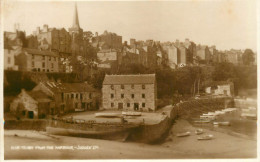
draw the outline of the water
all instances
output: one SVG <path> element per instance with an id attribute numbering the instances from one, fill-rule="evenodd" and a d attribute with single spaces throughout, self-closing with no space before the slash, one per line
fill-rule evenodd
<path id="1" fill-rule="evenodd" d="M 202 124 L 194 123 L 194 120 L 189 120 L 189 121 L 193 126 L 216 131 L 226 133 L 232 135 L 238 136 L 242 136 L 248 138 L 252 140 L 256 140 L 257 138 L 257 120 L 245 119 L 240 117 L 241 113 L 241 110 L 239 109 L 236 111 L 232 112 L 217 116 L 216 122 L 219 121 L 228 121 L 230 122 L 230 126 L 217 126 L 213 125 L 213 122 Z M 197 114 L 191 117 L 194 118 L 199 118 L 199 115 L 203 115 L 201 114 Z"/>

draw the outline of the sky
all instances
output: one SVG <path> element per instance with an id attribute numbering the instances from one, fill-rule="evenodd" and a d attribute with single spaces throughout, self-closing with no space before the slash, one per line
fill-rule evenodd
<path id="1" fill-rule="evenodd" d="M 123 41 L 129 41 L 130 37 L 139 40 L 144 40 L 151 39 L 162 42 L 167 41 L 175 41 L 176 39 L 183 41 L 187 38 L 193 41 L 197 44 L 208 45 L 208 46 L 215 45 L 219 50 L 238 49 L 244 49 L 249 48 L 256 51 L 257 47 L 257 23 L 256 0 L 223 0 L 205 1 L 194 0 L 190 1 L 154 1 L 150 2 L 146 1 L 112 1 L 108 2 L 96 1 L 78 1 L 77 3 L 80 26 L 85 31 L 97 32 L 101 34 L 106 30 L 110 32 L 114 32 L 123 37 Z M 14 31 L 14 24 L 19 23 L 21 30 L 26 31 L 27 35 L 31 34 L 38 26 L 42 28 L 45 23 L 52 27 L 60 28 L 64 27 L 67 31 L 72 25 L 75 2 L 69 1 L 26 1 L 4 0 L 3 21 L 4 31 Z"/>

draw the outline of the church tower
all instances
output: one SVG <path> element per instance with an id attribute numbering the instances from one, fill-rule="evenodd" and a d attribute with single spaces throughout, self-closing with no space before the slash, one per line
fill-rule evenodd
<path id="1" fill-rule="evenodd" d="M 69 32 L 71 36 L 72 41 L 71 42 L 71 46 L 72 54 L 73 56 L 77 56 L 82 55 L 83 51 L 83 31 L 80 27 L 79 21 L 77 8 L 77 4 L 75 3 L 74 13 L 72 26 L 73 27 L 69 28 Z"/>

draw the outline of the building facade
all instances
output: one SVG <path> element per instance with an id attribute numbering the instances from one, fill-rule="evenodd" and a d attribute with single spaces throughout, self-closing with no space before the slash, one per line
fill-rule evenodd
<path id="1" fill-rule="evenodd" d="M 59 56 L 57 53 L 49 51 L 44 51 L 36 49 L 23 49 L 21 53 L 18 55 L 17 56 L 17 63 L 19 70 L 24 71 L 51 72 L 59 72 Z"/>
<path id="2" fill-rule="evenodd" d="M 157 90 L 157 86 L 156 81 L 155 74 L 144 74 L 142 75 L 106 75 L 103 82 L 102 93 L 102 108 L 105 109 L 128 110 L 141 111 L 156 111 Z"/>
<path id="3" fill-rule="evenodd" d="M 107 45 L 107 49 L 121 49 L 122 47 L 122 36 L 117 35 L 116 33 L 112 33 L 107 31 L 104 31 L 104 33 L 100 35 L 97 34 L 93 37 L 92 42 L 93 46 L 95 44 L 102 44 L 102 43 Z"/>
<path id="4" fill-rule="evenodd" d="M 100 93 L 95 89 L 93 87 L 86 83 L 67 83 L 45 82 L 41 82 L 31 91 L 42 91 L 53 98 L 55 103 L 55 109 L 51 110 L 53 114 L 63 114 L 69 112 L 84 111 L 91 110 L 95 110 L 99 108 Z"/>
<path id="5" fill-rule="evenodd" d="M 49 115 L 51 115 L 51 110 L 54 109 L 54 104 L 53 99 L 41 91 L 34 91 L 28 92 L 24 90 L 22 90 L 20 94 L 11 102 L 10 107 L 10 112 L 14 114 L 17 118 L 21 118 L 38 119 L 45 118 Z"/>

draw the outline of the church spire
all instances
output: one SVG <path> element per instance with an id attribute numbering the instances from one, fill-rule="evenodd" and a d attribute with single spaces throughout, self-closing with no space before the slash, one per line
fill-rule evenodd
<path id="1" fill-rule="evenodd" d="M 74 14 L 72 28 L 80 28 L 78 16 L 77 5 L 75 1 L 75 5 Z"/>

